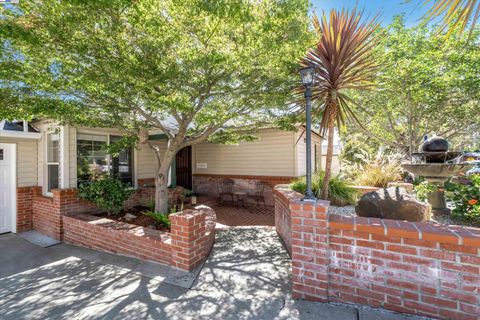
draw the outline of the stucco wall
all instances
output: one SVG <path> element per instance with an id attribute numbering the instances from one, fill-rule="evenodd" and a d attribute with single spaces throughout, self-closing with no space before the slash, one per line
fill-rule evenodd
<path id="1" fill-rule="evenodd" d="M 37 186 L 37 176 L 38 172 L 37 167 L 37 159 L 38 155 L 37 148 L 37 140 L 30 139 L 8 138 L 4 137 L 0 137 L 0 143 L 12 143 L 16 144 L 17 154 L 16 153 L 17 171 L 17 187 Z"/>

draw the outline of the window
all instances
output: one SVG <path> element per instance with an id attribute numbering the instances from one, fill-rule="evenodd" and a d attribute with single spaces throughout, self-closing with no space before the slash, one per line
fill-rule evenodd
<path id="1" fill-rule="evenodd" d="M 48 133 L 47 136 L 47 180 L 48 178 L 47 185 L 47 190 L 48 192 L 59 187 L 59 144 L 60 138 L 58 133 Z"/>
<path id="2" fill-rule="evenodd" d="M 0 160 L 4 160 L 4 149 L 0 149 Z"/>
<path id="3" fill-rule="evenodd" d="M 104 149 L 107 144 L 107 136 L 96 135 L 78 134 L 77 139 L 77 181 L 78 185 L 109 171 L 109 159 Z"/>
<path id="4" fill-rule="evenodd" d="M 133 182 L 132 153 L 132 147 L 127 149 L 123 150 L 119 153 L 118 157 L 113 157 L 111 166 L 112 168 L 112 173 L 118 176 L 122 182 L 133 186 Z M 122 139 L 118 136 L 110 136 L 110 142 L 113 143 Z"/>
<path id="5" fill-rule="evenodd" d="M 111 141 L 112 143 L 122 138 L 114 135 L 109 137 L 105 135 L 83 134 L 77 134 L 77 185 L 87 182 L 96 177 L 102 174 L 110 172 L 116 175 L 124 182 L 133 186 L 133 163 L 132 148 L 121 151 L 118 157 L 112 157 L 105 152 L 105 148 Z"/>

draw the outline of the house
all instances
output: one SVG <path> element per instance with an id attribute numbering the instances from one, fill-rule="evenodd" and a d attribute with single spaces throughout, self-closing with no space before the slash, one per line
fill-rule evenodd
<path id="1" fill-rule="evenodd" d="M 52 233 L 59 222 L 48 220 L 48 212 L 43 213 L 49 222 L 42 226 L 36 227 L 35 212 L 42 210 L 42 203 L 46 204 L 56 191 L 74 189 L 83 181 L 90 179 L 92 175 L 104 172 L 112 172 L 119 175 L 122 180 L 138 190 L 149 190 L 151 196 L 157 162 L 153 152 L 147 144 L 122 151 L 118 157 L 111 157 L 102 148 L 120 138 L 122 133 L 114 129 L 62 126 L 46 121 L 36 121 L 29 123 L 22 121 L 9 122 L 4 120 L 0 122 L 0 233 L 9 232 L 19 232 L 32 229 L 44 229 L 47 234 Z M 281 183 L 285 183 L 305 174 L 305 142 L 300 129 L 297 133 L 275 129 L 260 130 L 258 141 L 244 142 L 237 145 L 224 145 L 204 143 L 183 149 L 177 155 L 170 172 L 170 186 L 181 186 L 194 190 L 197 194 L 213 196 L 217 195 L 220 187 L 225 179 L 232 179 L 236 187 L 251 193 L 260 184 L 262 188 L 266 204 L 273 205 L 272 186 Z M 321 140 L 320 135 L 313 133 L 312 160 L 316 170 L 320 166 Z M 152 134 L 149 139 L 165 149 L 167 142 L 161 134 Z M 70 211 L 88 207 L 78 204 L 70 206 Z M 36 197 L 41 205 L 32 206 L 32 199 Z"/>

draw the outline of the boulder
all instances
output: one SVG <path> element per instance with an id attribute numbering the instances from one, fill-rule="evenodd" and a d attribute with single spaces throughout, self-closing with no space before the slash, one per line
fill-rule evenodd
<path id="1" fill-rule="evenodd" d="M 361 197 L 355 209 L 358 216 L 363 217 L 369 217 L 409 221 L 414 222 L 431 220 L 431 208 L 429 204 L 417 201 L 405 188 L 399 187 L 389 187 L 391 188 L 382 189 L 372 192 L 366 194 Z"/>
<path id="2" fill-rule="evenodd" d="M 400 181 L 398 182 L 389 182 L 387 186 L 388 188 L 393 187 L 399 187 L 404 188 L 406 189 L 408 193 L 412 193 L 414 191 L 414 187 L 412 183 L 409 183 Z"/>

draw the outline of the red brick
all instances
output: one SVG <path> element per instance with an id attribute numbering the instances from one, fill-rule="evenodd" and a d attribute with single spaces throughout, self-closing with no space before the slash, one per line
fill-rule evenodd
<path id="1" fill-rule="evenodd" d="M 415 248 L 402 246 L 396 245 L 387 245 L 386 250 L 396 252 L 408 254 L 415 255 L 417 254 L 417 249 Z"/>

